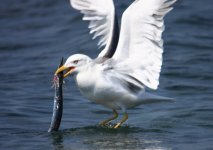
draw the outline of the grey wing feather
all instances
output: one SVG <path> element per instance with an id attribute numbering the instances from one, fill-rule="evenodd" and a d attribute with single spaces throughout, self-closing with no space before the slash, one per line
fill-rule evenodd
<path id="1" fill-rule="evenodd" d="M 93 34 L 93 39 L 99 37 L 99 41 L 98 44 L 99 48 L 105 46 L 104 48 L 98 56 L 99 57 L 111 58 L 115 52 L 115 51 L 117 47 L 119 36 L 119 28 L 117 18 L 115 11 L 113 0 L 70 0 L 71 6 L 76 9 L 80 11 L 84 15 L 83 20 L 89 21 L 89 25 L 88 27 L 90 30 L 90 34 Z"/>

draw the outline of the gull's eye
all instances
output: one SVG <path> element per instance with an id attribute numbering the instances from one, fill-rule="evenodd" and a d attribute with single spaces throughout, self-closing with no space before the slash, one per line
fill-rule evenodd
<path id="1" fill-rule="evenodd" d="M 78 63 L 78 60 L 74 60 L 73 63 L 76 64 Z"/>

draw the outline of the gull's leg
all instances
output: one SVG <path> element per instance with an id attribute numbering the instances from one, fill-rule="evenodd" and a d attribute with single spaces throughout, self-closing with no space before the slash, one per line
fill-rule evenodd
<path id="1" fill-rule="evenodd" d="M 116 110 L 113 110 L 113 116 L 101 122 L 100 121 L 100 125 L 104 125 L 104 126 L 111 121 L 117 118 L 118 116 L 118 114 Z"/>
<path id="2" fill-rule="evenodd" d="M 122 125 L 128 118 L 128 115 L 125 111 L 124 116 L 120 122 L 116 124 L 117 125 L 113 127 L 116 129 Z"/>

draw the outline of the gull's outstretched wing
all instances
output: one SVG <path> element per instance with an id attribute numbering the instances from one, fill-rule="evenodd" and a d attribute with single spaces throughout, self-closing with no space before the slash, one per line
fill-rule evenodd
<path id="1" fill-rule="evenodd" d="M 71 6 L 76 9 L 80 11 L 84 15 L 83 20 L 86 20 L 90 22 L 89 24 L 90 34 L 94 34 L 93 39 L 97 38 L 95 37 L 100 37 L 99 41 L 98 46 L 101 47 L 105 46 L 103 50 L 101 52 L 98 57 L 102 57 L 111 58 L 113 55 L 116 49 L 118 41 L 119 35 L 119 29 L 113 1 L 114 0 L 70 0 Z"/>
<path id="2" fill-rule="evenodd" d="M 122 17 L 121 29 L 119 42 L 115 53 L 113 57 L 117 63 L 116 68 L 121 72 L 130 76 L 148 87 L 152 89 L 157 89 L 159 82 L 159 77 L 161 69 L 162 64 L 163 42 L 162 37 L 162 33 L 164 29 L 164 20 L 163 22 L 164 16 L 172 9 L 171 5 L 177 0 L 135 0 L 127 9 L 124 13 Z"/>

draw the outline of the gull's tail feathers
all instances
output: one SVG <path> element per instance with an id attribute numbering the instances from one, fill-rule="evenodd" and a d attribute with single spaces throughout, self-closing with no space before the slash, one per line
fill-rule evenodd
<path id="1" fill-rule="evenodd" d="M 175 100 L 176 99 L 172 98 L 156 95 L 146 92 L 142 92 L 144 93 L 140 93 L 138 96 L 138 101 L 139 105 L 142 104 L 149 104 L 154 103 L 169 102 L 174 102 Z"/>

